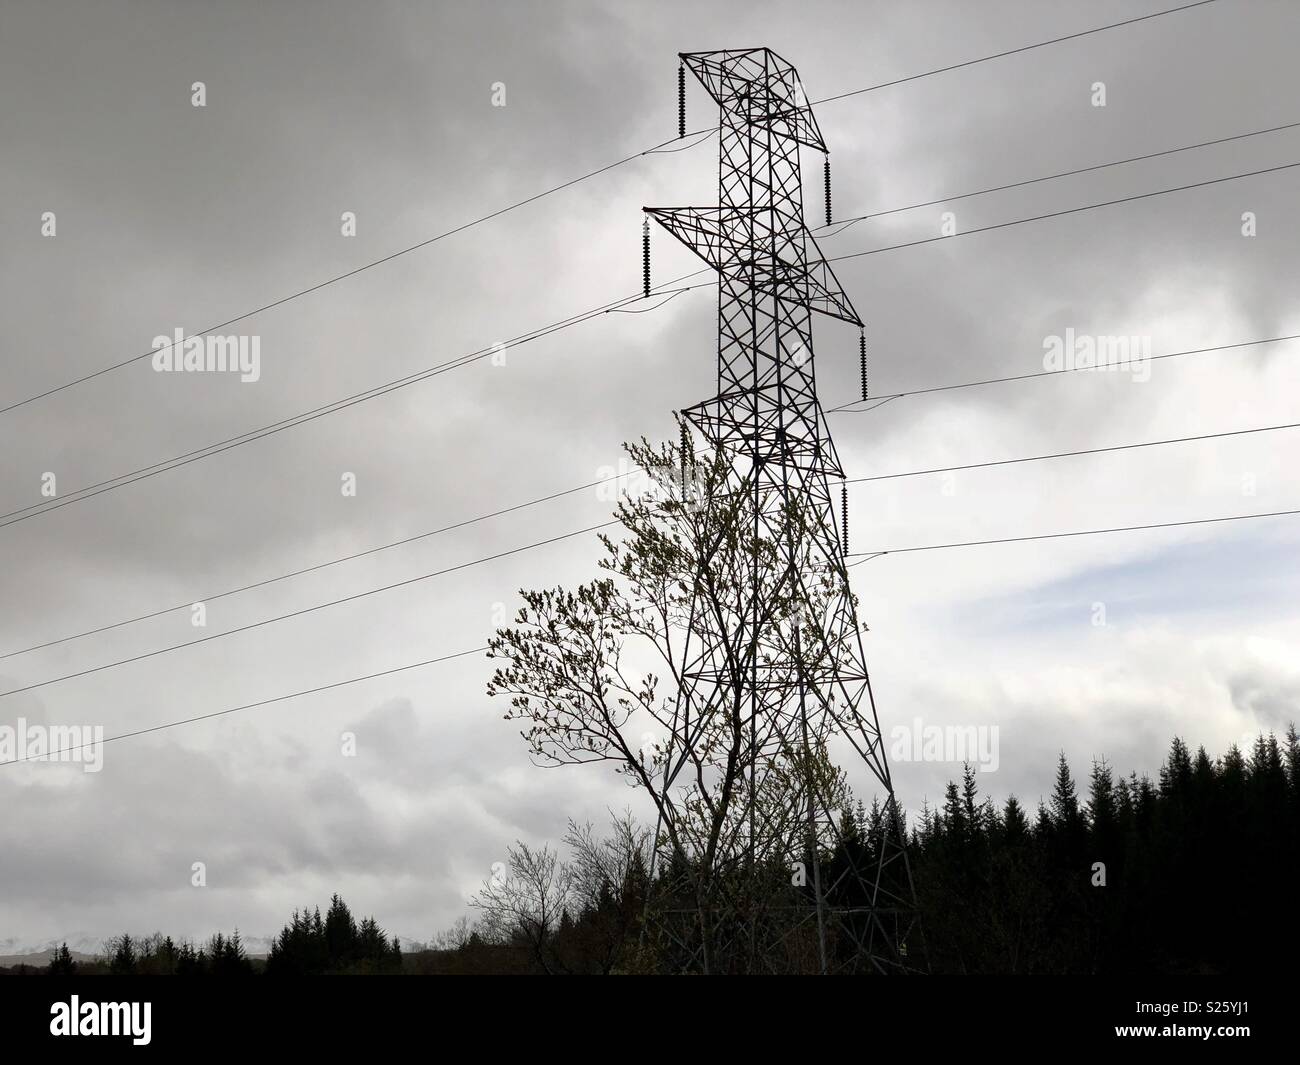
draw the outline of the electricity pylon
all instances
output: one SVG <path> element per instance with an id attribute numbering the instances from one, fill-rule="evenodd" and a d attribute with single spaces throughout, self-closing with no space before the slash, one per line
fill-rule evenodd
<path id="1" fill-rule="evenodd" d="M 841 537 L 834 510 L 831 480 L 844 477 L 817 394 L 812 332 L 813 311 L 862 327 L 862 322 L 803 219 L 800 148 L 828 152 L 795 68 L 767 48 L 680 54 L 681 62 L 700 80 L 720 109 L 719 206 L 644 209 L 717 272 L 719 289 L 718 394 L 681 412 L 711 450 L 733 466 L 747 533 L 778 546 L 775 572 L 761 573 L 757 552 L 737 635 L 711 629 L 697 602 L 690 628 L 696 646 L 687 668 L 685 700 L 700 720 L 722 702 L 744 703 L 748 784 L 747 870 L 752 879 L 760 868 L 796 868 L 795 891 L 774 894 L 741 877 L 714 904 L 727 914 L 694 913 L 695 927 L 726 928 L 725 939 L 698 951 L 684 922 L 669 936 L 686 953 L 685 968 L 759 971 L 778 967 L 773 960 L 794 936 L 806 945 L 815 936 L 812 967 L 820 971 L 914 971 L 926 968 L 902 823 L 894 796 L 845 563 L 847 519 Z M 833 747 L 854 752 L 871 774 L 884 806 L 866 840 L 842 818 L 838 774 L 825 758 Z M 795 835 L 767 832 L 764 822 L 775 790 L 787 822 L 799 826 Z M 792 838 L 803 840 L 798 853 L 789 853 Z"/>

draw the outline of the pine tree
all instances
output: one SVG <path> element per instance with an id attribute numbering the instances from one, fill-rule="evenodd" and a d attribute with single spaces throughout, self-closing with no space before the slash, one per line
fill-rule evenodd
<path id="1" fill-rule="evenodd" d="M 1300 795 L 1300 736 L 1297 732 L 1296 724 L 1291 721 L 1288 725 L 1285 738 L 1284 758 L 1289 786 L 1293 796 Z"/>
<path id="2" fill-rule="evenodd" d="M 51 975 L 65 976 L 74 975 L 77 970 L 77 966 L 71 955 L 66 942 L 63 942 L 60 947 L 55 950 L 51 958 L 47 971 Z"/>
<path id="3" fill-rule="evenodd" d="M 1053 831 L 1053 822 L 1047 807 L 1041 798 L 1036 811 L 1035 838 L 1041 841 L 1045 841 L 1051 838 Z"/>
<path id="4" fill-rule="evenodd" d="M 916 833 L 918 841 L 922 847 L 928 846 L 934 835 L 934 814 L 928 804 L 928 799 L 923 797 L 919 829 Z"/>
<path id="5" fill-rule="evenodd" d="M 1088 820 L 1096 836 L 1112 835 L 1117 825 L 1117 811 L 1115 791 L 1111 770 L 1103 758 L 1094 761 L 1090 781 L 1090 789 L 1087 811 Z"/>
<path id="6" fill-rule="evenodd" d="M 1204 746 L 1200 745 L 1198 749 L 1192 766 L 1192 783 L 1197 794 L 1203 796 L 1208 794 L 1214 787 L 1214 766 Z"/>
<path id="7" fill-rule="evenodd" d="M 177 953 L 175 943 L 171 937 L 167 936 L 163 941 L 160 947 L 158 957 L 162 974 L 171 975 L 176 973 Z"/>
<path id="8" fill-rule="evenodd" d="M 344 969 L 353 962 L 358 952 L 358 928 L 350 910 L 336 892 L 332 897 L 324 925 L 324 934 L 330 969 Z"/>
<path id="9" fill-rule="evenodd" d="M 1023 808 L 1015 796 L 1010 795 L 1004 807 L 1001 820 L 1001 837 L 1008 846 L 1016 846 L 1026 841 L 1028 834 L 1028 823 Z"/>
<path id="10" fill-rule="evenodd" d="M 386 937 L 372 916 L 364 919 L 360 925 L 358 941 L 358 953 L 361 959 L 373 963 L 382 962 L 387 951 L 387 942 Z"/>
<path id="11" fill-rule="evenodd" d="M 1219 774 L 1219 788 L 1227 808 L 1238 813 L 1242 812 L 1242 805 L 1244 801 L 1247 775 L 1246 763 L 1243 754 L 1237 745 L 1233 744 L 1220 761 Z"/>
<path id="12" fill-rule="evenodd" d="M 1054 824 L 1061 828 L 1073 828 L 1079 821 L 1080 815 L 1076 790 L 1064 752 L 1059 755 L 1055 784 L 1051 800 L 1051 813 Z"/>
<path id="13" fill-rule="evenodd" d="M 188 941 L 182 943 L 177 952 L 176 967 L 175 971 L 178 976 L 192 976 L 202 974 L 203 968 L 200 958 L 192 943 Z"/>
<path id="14" fill-rule="evenodd" d="M 1116 814 L 1118 823 L 1122 831 L 1127 832 L 1132 828 L 1134 810 L 1132 792 L 1127 780 L 1121 776 L 1115 783 Z"/>
<path id="15" fill-rule="evenodd" d="M 873 843 L 879 840 L 885 827 L 883 812 L 878 798 L 873 798 L 872 804 L 864 823 L 868 840 Z"/>
<path id="16" fill-rule="evenodd" d="M 129 934 L 123 934 L 116 942 L 110 967 L 112 973 L 118 975 L 135 974 L 137 961 L 134 941 Z"/>
<path id="17" fill-rule="evenodd" d="M 1192 760 L 1188 749 L 1181 737 L 1175 737 L 1171 745 L 1170 752 L 1165 765 L 1160 771 L 1161 795 L 1185 797 L 1188 793 L 1192 777 Z"/>
<path id="18" fill-rule="evenodd" d="M 962 801 L 962 810 L 968 836 L 972 839 L 978 839 L 983 835 L 985 828 L 984 810 L 983 805 L 977 802 L 977 787 L 974 767 L 967 761 L 963 766 Z"/>
<path id="19" fill-rule="evenodd" d="M 945 801 L 943 809 L 943 829 L 945 838 L 958 846 L 964 843 L 968 834 L 968 829 L 964 807 L 956 783 L 949 780 L 945 790 Z"/>

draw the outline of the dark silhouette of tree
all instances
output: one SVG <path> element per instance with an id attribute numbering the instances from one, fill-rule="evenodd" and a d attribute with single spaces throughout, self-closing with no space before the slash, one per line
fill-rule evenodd
<path id="1" fill-rule="evenodd" d="M 183 942 L 177 951 L 175 973 L 179 976 L 194 976 L 203 974 L 206 967 L 204 963 L 206 958 L 201 959 L 193 944 L 189 942 Z"/>
<path id="2" fill-rule="evenodd" d="M 1008 798 L 1002 813 L 1000 826 L 1000 840 L 1005 847 L 1012 847 L 1023 844 L 1027 839 L 1029 831 L 1029 825 L 1022 806 L 1013 794 Z"/>
<path id="3" fill-rule="evenodd" d="M 112 946 L 112 958 L 109 970 L 116 975 L 127 975 L 136 973 L 136 955 L 134 942 L 129 934 L 123 934 Z"/>
<path id="4" fill-rule="evenodd" d="M 71 954 L 65 941 L 54 951 L 47 969 L 48 974 L 63 976 L 74 975 L 77 970 L 77 965 Z"/>
<path id="5" fill-rule="evenodd" d="M 308 916 L 308 910 L 295 910 L 290 921 L 273 940 L 267 958 L 265 972 L 270 975 L 302 976 L 329 973 L 374 973 L 399 971 L 402 963 L 401 952 L 395 937 L 391 941 L 373 917 L 367 917 L 358 926 L 342 897 L 335 893 L 323 920 L 318 907 Z"/>
<path id="6" fill-rule="evenodd" d="M 216 976 L 239 976 L 252 975 L 253 967 L 245 952 L 240 935 L 237 928 L 230 937 L 223 937 L 219 931 L 212 939 L 208 947 L 209 969 L 210 974 Z"/>
<path id="7" fill-rule="evenodd" d="M 178 960 L 178 950 L 171 937 L 167 936 L 161 944 L 158 957 L 160 975 L 172 975 L 176 973 Z"/>
<path id="8" fill-rule="evenodd" d="M 1065 754 L 1061 752 L 1059 756 L 1056 778 L 1050 804 L 1050 811 L 1053 823 L 1059 829 L 1073 828 L 1078 825 L 1080 816 L 1076 789 Z"/>
<path id="9" fill-rule="evenodd" d="M 350 911 L 339 895 L 334 894 L 324 922 L 324 931 L 326 951 L 330 967 L 336 969 L 344 968 L 356 960 L 360 956 L 358 927 Z"/>
<path id="10" fill-rule="evenodd" d="M 1300 893 L 1300 737 L 1292 725 L 1283 736 L 1261 735 L 1244 752 L 1234 744 L 1218 759 L 1176 737 L 1155 775 L 1117 776 L 1104 758 L 1093 759 L 1083 802 L 1064 753 L 1057 760 L 1050 793 L 1031 815 L 1014 795 L 999 808 L 979 792 L 980 777 L 970 764 L 946 788 L 940 810 L 924 803 L 909 832 L 912 865 L 932 971 L 962 973 L 1268 973 L 1286 966 L 1300 947 L 1300 934 L 1287 919 L 1271 921 L 1268 935 L 1245 934 L 1264 917 L 1288 915 Z M 408 952 L 370 916 L 357 923 L 340 896 L 333 896 L 324 919 L 316 907 L 297 910 L 272 942 L 264 972 L 275 975 L 308 975 L 333 972 L 552 973 L 673 972 L 684 963 L 642 923 L 646 897 L 692 902 L 690 856 L 669 849 L 652 868 L 653 839 L 627 815 L 606 838 L 573 824 L 564 841 L 568 856 L 545 848 L 512 847 L 509 875 L 480 894 L 480 925 L 465 920 L 432 949 Z M 160 935 L 111 939 L 96 966 L 76 966 L 63 943 L 45 971 L 242 976 L 255 971 L 238 933 L 218 933 L 201 948 Z M 890 828 L 888 811 L 846 794 L 837 817 L 840 838 L 816 855 L 826 880 L 876 858 L 875 841 Z M 780 971 L 814 972 L 819 962 L 815 939 L 803 928 L 792 929 Z M 763 871 L 769 882 L 783 888 L 790 912 L 804 911 L 813 888 L 793 883 L 785 866 Z M 811 861 L 813 844 L 806 840 L 800 858 Z"/>

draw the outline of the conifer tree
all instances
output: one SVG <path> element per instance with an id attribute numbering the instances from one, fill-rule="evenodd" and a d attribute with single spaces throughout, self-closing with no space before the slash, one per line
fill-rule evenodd
<path id="1" fill-rule="evenodd" d="M 962 801 L 962 810 L 968 837 L 973 840 L 982 836 L 985 827 L 983 805 L 977 802 L 977 787 L 974 767 L 967 761 L 963 766 Z"/>
<path id="2" fill-rule="evenodd" d="M 953 845 L 960 846 L 966 841 L 968 828 L 965 815 L 965 810 L 956 783 L 949 780 L 945 790 L 945 800 L 943 810 L 943 825 L 945 838 Z"/>
<path id="3" fill-rule="evenodd" d="M 47 971 L 51 975 L 69 976 L 75 974 L 77 970 L 77 964 L 73 959 L 65 941 L 53 953 Z"/>
<path id="4" fill-rule="evenodd" d="M 1008 846 L 1018 846 L 1027 840 L 1029 831 L 1028 824 L 1023 808 L 1015 796 L 1011 795 L 1004 806 L 1001 821 L 1001 837 Z"/>
<path id="5" fill-rule="evenodd" d="M 1112 771 L 1103 758 L 1093 762 L 1087 808 L 1088 821 L 1096 838 L 1112 838 L 1117 827 L 1118 815 Z"/>
<path id="6" fill-rule="evenodd" d="M 1054 787 L 1050 803 L 1052 820 L 1058 828 L 1074 828 L 1080 817 L 1076 789 L 1064 751 L 1059 756 Z"/>
<path id="7" fill-rule="evenodd" d="M 337 893 L 332 896 L 324 925 L 324 933 L 329 964 L 332 969 L 343 970 L 356 959 L 359 950 L 357 925 L 349 909 Z"/>
<path id="8" fill-rule="evenodd" d="M 116 975 L 126 975 L 135 973 L 137 963 L 135 945 L 130 934 L 124 934 L 114 943 L 110 971 Z"/>

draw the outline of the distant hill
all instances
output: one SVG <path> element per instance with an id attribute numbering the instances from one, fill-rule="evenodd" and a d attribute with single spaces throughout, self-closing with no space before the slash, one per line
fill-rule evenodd
<path id="1" fill-rule="evenodd" d="M 0 955 L 0 968 L 14 967 L 20 965 L 25 965 L 42 968 L 48 966 L 56 948 L 52 947 L 42 951 L 30 953 L 7 955 Z M 92 962 L 96 960 L 97 955 L 70 950 L 73 960 L 79 964 Z"/>

